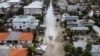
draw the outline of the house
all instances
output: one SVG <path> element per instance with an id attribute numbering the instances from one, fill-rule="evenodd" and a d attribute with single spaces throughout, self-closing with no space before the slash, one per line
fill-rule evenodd
<path id="1" fill-rule="evenodd" d="M 8 0 L 7 3 L 8 3 L 12 6 L 13 6 L 14 11 L 17 11 L 22 5 L 21 6 L 22 1 L 20 0 Z"/>
<path id="2" fill-rule="evenodd" d="M 27 56 L 27 49 L 25 48 L 0 48 L 0 56 Z"/>
<path id="3" fill-rule="evenodd" d="M 95 22 L 93 20 L 89 19 L 88 21 L 86 20 L 81 20 L 71 21 L 67 21 L 68 28 L 69 27 L 82 27 L 93 26 Z"/>
<path id="4" fill-rule="evenodd" d="M 79 7 L 79 5 L 68 5 L 67 8 L 68 11 L 77 11 L 77 10 Z"/>
<path id="5" fill-rule="evenodd" d="M 85 30 L 89 30 L 89 28 L 87 27 L 73 27 L 69 28 L 72 30 L 76 30 L 80 31 Z"/>
<path id="6" fill-rule="evenodd" d="M 4 44 L 9 43 L 9 44 L 14 43 L 20 43 L 25 44 L 23 43 L 28 43 L 28 45 L 31 45 L 32 41 L 34 37 L 34 34 L 31 32 L 0 32 L 0 43 L 6 43 Z"/>
<path id="7" fill-rule="evenodd" d="M 95 26 L 92 27 L 94 31 L 95 31 L 98 36 L 100 36 L 100 27 L 99 27 L 95 25 Z"/>
<path id="8" fill-rule="evenodd" d="M 92 49 L 91 52 L 92 56 L 100 56 L 100 45 L 92 45 Z"/>
<path id="9" fill-rule="evenodd" d="M 85 49 L 87 42 L 79 40 L 80 41 L 74 42 L 73 41 L 73 45 L 77 48 L 78 47 L 83 47 L 81 48 Z"/>
<path id="10" fill-rule="evenodd" d="M 27 14 L 30 15 L 38 14 L 42 14 L 43 2 L 39 1 L 35 1 L 26 6 L 24 6 L 24 14 L 27 15 Z"/>
<path id="11" fill-rule="evenodd" d="M 13 22 L 9 24 L 12 24 L 13 29 L 16 30 L 25 30 L 32 29 L 36 29 L 37 25 L 38 27 L 39 21 L 40 20 L 36 20 L 34 16 L 25 15 L 22 15 L 18 16 L 14 16 L 12 21 Z"/>
<path id="12" fill-rule="evenodd" d="M 69 21 L 75 21 L 79 19 L 79 16 L 70 16 L 69 14 L 65 13 L 62 15 L 62 17 L 61 21 L 66 21 L 64 20 Z"/>
<path id="13" fill-rule="evenodd" d="M 92 45 L 91 54 L 93 56 L 100 56 L 100 45 Z M 83 41 L 76 41 L 78 42 L 73 42 L 74 46 L 77 48 L 78 47 L 82 47 L 84 51 L 85 48 L 86 50 L 86 46 L 87 42 Z"/>
<path id="14" fill-rule="evenodd" d="M 6 2 L 2 2 L 1 4 L 0 2 L 0 14 L 7 14 L 9 12 L 11 4 L 10 6 L 10 4 Z"/>

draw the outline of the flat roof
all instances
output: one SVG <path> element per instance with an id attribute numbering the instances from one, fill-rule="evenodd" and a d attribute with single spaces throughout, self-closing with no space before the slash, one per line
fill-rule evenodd
<path id="1" fill-rule="evenodd" d="M 21 0 L 9 0 L 6 2 L 21 2 Z"/>
<path id="2" fill-rule="evenodd" d="M 25 48 L 14 48 L 16 49 L 11 49 L 8 55 L 9 56 L 27 56 L 27 49 Z"/>
<path id="3" fill-rule="evenodd" d="M 89 28 L 87 27 L 72 27 L 69 29 L 74 30 L 89 30 Z"/>
<path id="4" fill-rule="evenodd" d="M 19 40 L 24 41 L 22 40 L 26 41 L 29 41 L 33 39 L 33 37 L 34 37 L 32 32 L 23 32 L 25 33 L 21 33 L 20 37 L 19 35 Z"/>
<path id="5" fill-rule="evenodd" d="M 9 34 L 9 32 L 3 32 L 1 33 L 0 34 L 0 40 L 2 41 L 6 40 Z"/>

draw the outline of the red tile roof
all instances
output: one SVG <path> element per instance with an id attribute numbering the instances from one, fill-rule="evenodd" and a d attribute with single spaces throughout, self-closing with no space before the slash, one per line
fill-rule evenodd
<path id="1" fill-rule="evenodd" d="M 6 40 L 9 34 L 8 32 L 3 32 L 1 33 L 0 34 L 0 40 L 2 41 Z"/>
<path id="2" fill-rule="evenodd" d="M 11 49 L 8 55 L 9 56 L 27 56 L 27 49 L 25 48 L 17 48 L 15 49 Z"/>
<path id="3" fill-rule="evenodd" d="M 29 32 L 23 32 L 25 33 L 21 33 L 21 35 L 20 35 L 18 40 L 22 41 L 25 40 L 23 41 L 28 41 L 32 40 L 34 36 L 33 37 L 33 33 Z"/>

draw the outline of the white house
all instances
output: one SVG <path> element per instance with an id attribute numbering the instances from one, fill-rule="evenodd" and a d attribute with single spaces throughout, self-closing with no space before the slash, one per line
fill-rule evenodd
<path id="1" fill-rule="evenodd" d="M 9 0 L 6 2 L 13 6 L 15 11 L 19 9 L 21 6 L 20 4 L 23 2 L 20 0 Z"/>
<path id="2" fill-rule="evenodd" d="M 63 20 L 70 21 L 75 21 L 79 19 L 79 16 L 70 16 L 69 14 L 65 13 L 62 15 L 62 17 L 61 21 L 65 21 Z"/>
<path id="3" fill-rule="evenodd" d="M 100 56 L 100 45 L 92 45 L 91 54 L 93 56 Z M 76 41 L 78 42 L 73 42 L 74 46 L 77 48 L 78 47 L 82 47 L 84 51 L 85 48 L 86 50 L 86 46 L 87 42 L 83 41 Z"/>
<path id="4" fill-rule="evenodd" d="M 37 25 L 38 27 L 39 21 L 35 19 L 35 17 L 27 15 L 21 15 L 19 16 L 15 16 L 15 18 L 13 18 L 12 23 L 14 29 L 16 29 L 21 30 L 19 29 L 23 30 L 30 29 L 35 29 L 36 27 Z"/>
<path id="5" fill-rule="evenodd" d="M 68 5 L 67 8 L 68 11 L 77 11 L 77 8 L 79 8 L 79 5 Z"/>
<path id="6" fill-rule="evenodd" d="M 100 27 L 99 27 L 95 25 L 94 27 L 93 25 L 93 29 L 97 34 L 99 37 L 100 35 Z"/>
<path id="7" fill-rule="evenodd" d="M 1 3 L 0 4 L 0 14 L 7 14 L 10 9 L 10 5 L 11 6 L 9 3 L 3 2 Z"/>
<path id="8" fill-rule="evenodd" d="M 35 1 L 26 6 L 24 6 L 24 14 L 32 15 L 37 14 L 42 14 L 43 2 L 39 1 Z"/>
<path id="9" fill-rule="evenodd" d="M 87 20 L 89 21 L 83 20 L 77 20 L 75 21 L 67 21 L 67 26 L 70 27 L 82 27 L 93 26 L 95 22 L 92 20 Z"/>

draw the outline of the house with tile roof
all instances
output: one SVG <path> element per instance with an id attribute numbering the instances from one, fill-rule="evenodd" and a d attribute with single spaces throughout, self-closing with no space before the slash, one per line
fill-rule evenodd
<path id="1" fill-rule="evenodd" d="M 28 43 L 30 45 L 32 42 L 34 38 L 34 34 L 31 32 L 0 32 L 0 43 L 5 43 L 3 44 L 10 43 L 22 43 L 20 44 Z"/>
<path id="2" fill-rule="evenodd" d="M 25 48 L 0 48 L 0 56 L 27 56 L 27 49 Z"/>

